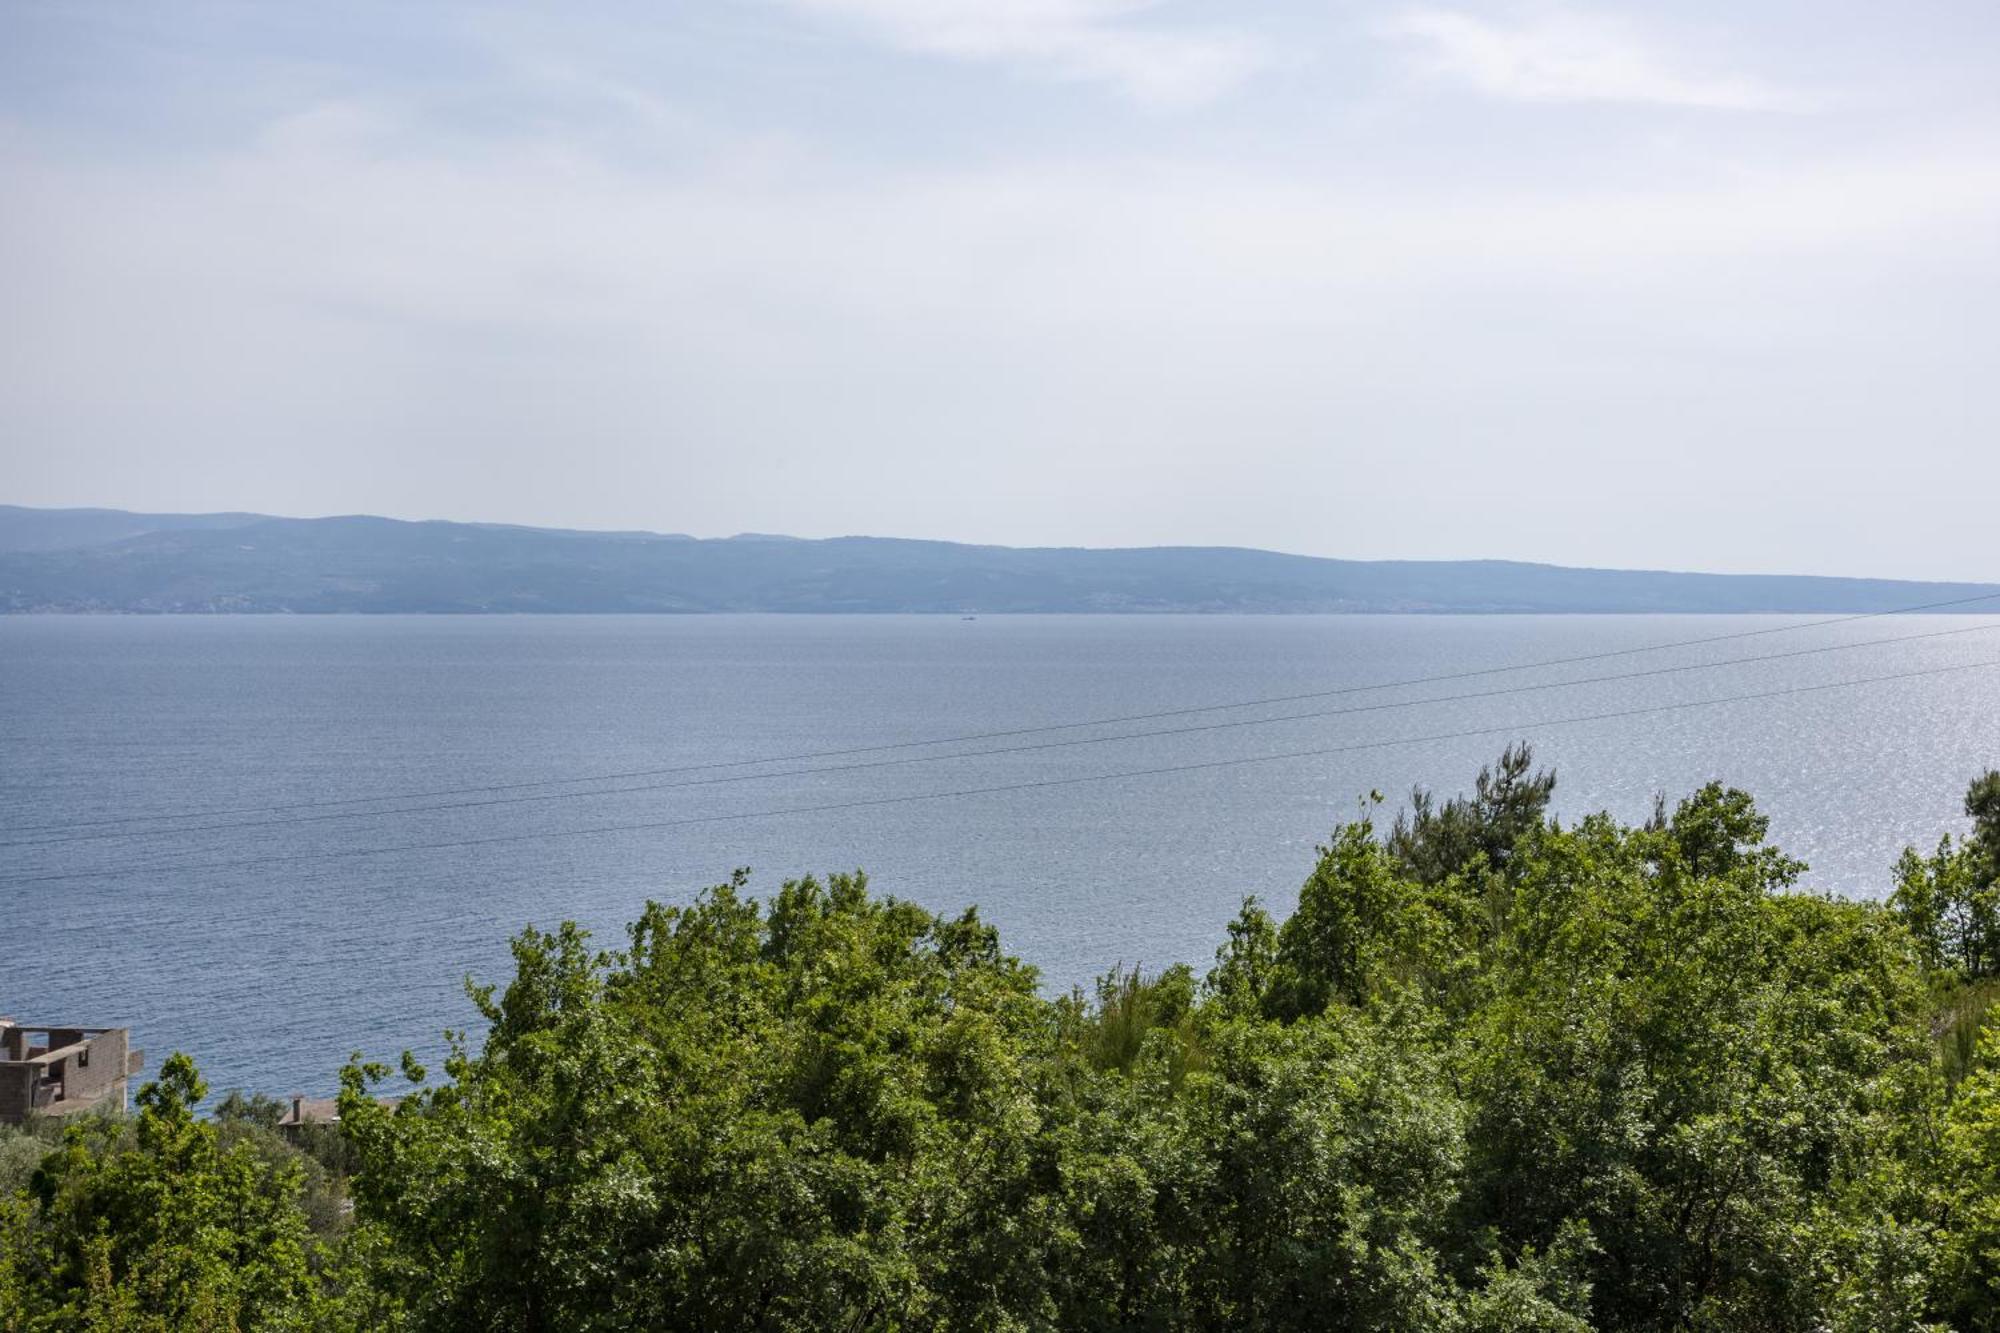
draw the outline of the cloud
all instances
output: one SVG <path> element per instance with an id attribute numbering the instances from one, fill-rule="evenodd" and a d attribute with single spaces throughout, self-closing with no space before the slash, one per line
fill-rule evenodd
<path id="1" fill-rule="evenodd" d="M 1411 23 L 1389 47 L 1316 2 L 1328 32 L 1276 46 L 1314 77 L 1276 77 L 1195 136 L 1179 118 L 1092 114 L 1089 101 L 1230 87 L 1127 67 L 1188 32 L 1194 6 L 988 5 L 994 13 L 856 0 L 649 8 L 660 26 L 575 31 L 536 12 L 481 18 L 448 79 L 429 60 L 457 28 L 300 80 L 220 41 L 198 77 L 132 60 L 76 61 L 89 86 L 0 101 L 0 490 L 27 502 L 407 513 L 713 532 L 862 530 L 1022 541 L 1203 541 L 1356 552 L 1494 553 L 1649 566 L 1685 558 L 1690 530 L 1718 566 L 1852 568 L 1855 531 L 1886 531 L 1873 571 L 1968 576 L 1994 560 L 1980 504 L 2000 486 L 2000 401 L 1982 378 L 2000 323 L 2000 127 L 1925 65 L 1940 93 L 1894 117 L 1826 115 L 1746 130 L 1741 117 L 1679 116 L 1667 135 L 1611 134 L 1577 114 L 1494 117 L 1486 93 L 1769 104 L 1777 94 L 1718 74 L 1788 74 L 1629 30 L 1544 19 L 1543 0 L 1386 0 Z M 1465 96 L 1353 115 L 1384 60 L 1425 60 Z M 1082 81 L 1031 117 L 1003 117 L 956 85 L 1009 78 Z M 1449 68 L 1450 12 L 1481 14 L 1505 59 Z M 1848 46 L 1893 77 L 1899 51 L 1872 25 Z M 1276 40 L 1275 6 L 1214 23 Z M 905 49 L 942 77 L 883 77 Z"/>
<path id="2" fill-rule="evenodd" d="M 1140 104 L 1164 107 L 1194 106 L 1222 96 L 1269 61 L 1264 46 L 1244 35 L 1217 29 L 1166 29 L 1138 26 L 1133 20 L 1157 0 L 790 0 L 794 8 L 859 23 L 901 49 L 960 60 L 1003 64 L 1062 79 L 1107 84 Z"/>
<path id="3" fill-rule="evenodd" d="M 1646 288 L 1659 328 L 1702 326 L 1701 292 L 1719 298 L 1745 270 L 1807 278 L 1968 262 L 1966 246 L 2000 219 L 2000 161 L 1986 153 L 1828 161 L 1730 178 L 1565 190 L 1524 186 L 1480 196 L 1199 162 L 988 166 L 948 173 L 872 171 L 855 178 L 741 171 L 707 157 L 663 176 L 529 140 L 457 157 L 425 151 L 391 108 L 333 103 L 287 119 L 241 150 L 197 164 L 74 163 L 0 136 L 0 175 L 22 205 L 0 223 L 0 285 L 24 297 L 0 350 L 24 358 L 67 346 L 69 366 L 96 375 L 122 339 L 135 365 L 205 358 L 237 331 L 290 320 L 442 343 L 467 336 L 532 344 L 720 358 L 750 376 L 782 345 L 802 364 L 835 359 L 869 375 L 868 337 L 898 330 L 917 348 L 1016 336 L 1044 368 L 1077 363 L 1079 341 L 1115 371 L 1130 340 L 1290 339 L 1286 330 L 1401 318 L 1463 299 L 1601 304 L 1608 290 Z M 185 322 L 216 324 L 217 339 L 181 337 Z M 263 332 L 255 343 L 282 350 L 286 340 Z"/>
<path id="4" fill-rule="evenodd" d="M 0 125 L 0 280 L 15 316 L 0 323 L 0 417 L 24 449 L 0 449 L 0 486 L 24 498 L 83 503 L 106 475 L 156 507 L 215 507 L 218 485 L 249 508 L 316 511 L 369 509 L 689 530 L 865 530 L 1019 540 L 1193 540 L 1381 552 L 1442 540 L 1520 553 L 1521 531 L 1575 532 L 1577 510 L 1605 525 L 1603 563 L 1656 564 L 1684 556 L 1687 527 L 1659 520 L 1654 459 L 1678 459 L 1677 476 L 1732 475 L 1760 502 L 1849 459 L 1934 531 L 1899 571 L 1961 574 L 1991 562 L 1976 509 L 1994 406 L 1973 390 L 1995 321 L 1976 300 L 2000 270 L 2000 158 L 1983 142 L 1945 151 L 1787 157 L 1763 170 L 1486 188 L 1179 156 L 744 173 L 717 151 L 661 163 L 523 132 L 468 143 L 440 138 L 408 102 L 322 103 L 224 150 L 149 163 L 72 154 L 62 139 Z M 1738 565 L 1852 567 L 1837 539 L 1869 520 L 1830 497 L 1785 522 L 1712 515 Z M 1918 488 L 1940 472 L 1973 477 L 1940 502 Z M 1562 476 L 1566 487 L 1519 488 L 1526 474 Z"/>
<path id="5" fill-rule="evenodd" d="M 1734 110 L 1792 110 L 1800 107 L 1799 99 L 1764 82 L 1741 76 L 1690 72 L 1650 46 L 1641 36 L 1612 19 L 1553 9 L 1526 21 L 1506 25 L 1460 11 L 1415 8 L 1386 24 L 1385 35 L 1412 46 L 1418 68 L 1433 76 L 1460 81 L 1492 97 L 1529 102 L 1617 102 Z"/>

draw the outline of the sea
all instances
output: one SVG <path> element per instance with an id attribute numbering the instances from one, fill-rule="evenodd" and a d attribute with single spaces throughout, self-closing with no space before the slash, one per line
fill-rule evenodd
<path id="1" fill-rule="evenodd" d="M 755 895 L 805 875 L 865 869 L 875 890 L 952 915 L 974 905 L 1053 994 L 1114 967 L 1206 966 L 1247 894 L 1285 912 L 1332 829 L 1374 807 L 1385 817 L 1417 786 L 1453 794 L 1514 739 L 1557 771 L 1556 810 L 1565 821 L 1602 809 L 1632 821 L 1714 779 L 1751 791 L 1813 890 L 1871 898 L 1888 893 L 1898 852 L 1964 829 L 1961 796 L 1974 774 L 2000 764 L 2000 617 L 1488 616 L 545 616 L 0 617 L 0 1013 L 33 1023 L 130 1027 L 152 1070 L 175 1049 L 193 1055 L 213 1090 L 327 1094 L 348 1056 L 439 1058 L 445 1028 L 477 1028 L 465 981 L 505 982 L 512 935 L 574 919 L 611 949 L 648 899 L 681 904 L 747 866 Z"/>

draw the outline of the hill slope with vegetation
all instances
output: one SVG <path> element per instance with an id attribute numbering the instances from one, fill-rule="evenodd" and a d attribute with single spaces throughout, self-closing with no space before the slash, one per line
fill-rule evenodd
<path id="1" fill-rule="evenodd" d="M 759 902 L 742 875 L 684 907 L 649 906 L 618 950 L 600 951 L 573 925 L 517 937 L 513 980 L 472 992 L 488 1027 L 431 1076 L 405 1059 L 407 1094 L 393 1108 L 376 1099 L 401 1080 L 364 1062 L 345 1069 L 339 1133 L 290 1147 L 268 1132 L 275 1106 L 233 1097 L 215 1122 L 194 1116 L 204 1089 L 185 1057 L 169 1060 L 136 1116 L 0 1138 L 0 1329 L 1311 1329 L 1579 1333 L 1585 1330 L 1992 1330 L 2000 1327 L 2000 1024 L 1987 1021 L 2000 961 L 2000 773 L 1967 793 L 1972 836 L 1905 857 L 1884 905 L 1813 895 L 1745 793 L 1710 785 L 1636 828 L 1600 815 L 1560 828 L 1546 815 L 1553 779 L 1516 748 L 1461 798 L 1417 800 L 1389 822 L 1376 805 L 1330 835 L 1288 918 L 1246 901 L 1207 972 L 1111 970 L 1092 992 L 1049 998 L 974 911 L 947 917 L 873 893 L 860 875 L 793 881 Z"/>
<path id="2" fill-rule="evenodd" d="M 704 541 L 673 534 L 577 531 L 444 522 L 406 522 L 366 516 L 298 519 L 245 515 L 121 515 L 114 511 L 38 511 L 0 506 L 0 612 L 254 613 L 1141 612 L 1866 612 L 1991 595 L 1972 611 L 2000 608 L 2000 584 L 1582 569 L 1507 561 L 1353 561 L 1219 547 L 1021 548 L 866 537 L 807 540 L 749 535 Z"/>

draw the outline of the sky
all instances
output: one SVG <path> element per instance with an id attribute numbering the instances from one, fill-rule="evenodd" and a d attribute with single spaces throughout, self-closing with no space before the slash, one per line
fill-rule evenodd
<path id="1" fill-rule="evenodd" d="M 650 5 L 0 2 L 0 503 L 444 518 L 696 533 L 872 534 L 1035 545 L 1231 544 L 1354 558 L 1507 558 L 1628 567 L 2000 580 L 2000 9 L 1989 0 L 1682 0 L 1674 5 L 1367 0 L 660 0 Z"/>

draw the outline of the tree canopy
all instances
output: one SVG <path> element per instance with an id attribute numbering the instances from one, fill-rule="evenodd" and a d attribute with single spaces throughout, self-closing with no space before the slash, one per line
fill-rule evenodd
<path id="1" fill-rule="evenodd" d="M 207 1122 L 193 1064 L 171 1059 L 129 1123 L 97 1117 L 0 1155 L 0 1329 L 1298 1329 L 1577 1333 L 1587 1330 L 2000 1331 L 2000 923 L 2000 774 L 1971 784 L 1968 837 L 1905 856 L 1883 904 L 1813 894 L 1748 794 L 1710 784 L 1636 827 L 1599 814 L 1562 826 L 1548 814 L 1555 779 L 1515 746 L 1462 797 L 1417 796 L 1384 824 L 1377 797 L 1323 845 L 1287 916 L 1246 900 L 1208 968 L 1110 969 L 1093 990 L 1051 996 L 975 911 L 942 914 L 874 892 L 859 873 L 790 881 L 760 900 L 745 872 L 682 906 L 653 905 L 607 950 L 570 924 L 517 936 L 511 980 L 471 989 L 484 1031 L 455 1034 L 441 1070 L 353 1061 L 343 1072 L 339 1142 L 289 1146 L 265 1126 L 267 1104 L 238 1096 Z"/>

